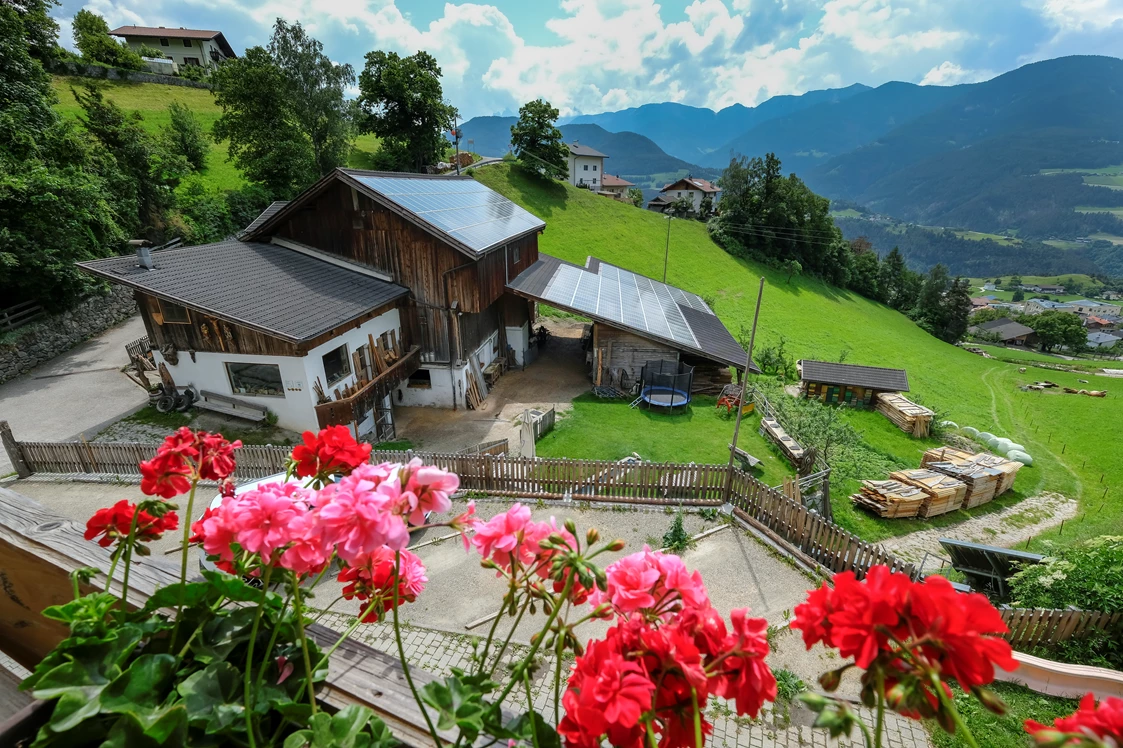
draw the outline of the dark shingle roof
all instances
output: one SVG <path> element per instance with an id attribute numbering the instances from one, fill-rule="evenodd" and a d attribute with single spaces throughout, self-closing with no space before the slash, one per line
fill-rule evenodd
<path id="1" fill-rule="evenodd" d="M 588 146 L 581 145 L 576 140 L 575 142 L 568 144 L 569 152 L 575 156 L 597 157 L 608 158 L 607 155 Z"/>
<path id="2" fill-rule="evenodd" d="M 859 386 L 882 391 L 908 391 L 909 387 L 906 370 L 894 369 L 806 360 L 801 360 L 801 377 L 802 381 L 830 384 Z"/>
<path id="3" fill-rule="evenodd" d="M 138 37 L 184 39 L 184 38 L 204 40 L 208 40 L 218 37 L 217 42 L 227 57 L 236 57 L 232 48 L 220 31 L 179 28 L 129 26 L 121 26 L 109 32 L 110 36 L 119 36 L 124 37 L 131 36 Z"/>
<path id="4" fill-rule="evenodd" d="M 508 284 L 507 288 L 523 296 L 594 319 L 599 322 L 672 347 L 689 354 L 696 355 L 742 369 L 745 365 L 746 353 L 700 297 L 616 267 L 594 257 L 588 257 L 585 268 L 541 253 L 538 260 Z M 621 274 L 644 280 L 633 282 L 633 290 L 638 282 L 646 289 L 642 304 L 650 315 L 653 309 L 662 308 L 662 312 L 655 312 L 663 327 L 643 327 L 638 325 L 647 321 L 638 295 L 629 302 L 636 305 L 631 314 L 623 313 L 614 295 L 601 284 L 620 290 Z M 577 294 L 577 285 L 560 295 L 554 291 L 568 282 L 584 286 L 588 281 L 588 290 Z M 677 327 L 672 323 L 676 308 L 681 315 Z M 667 290 L 660 299 L 656 292 L 656 287 Z"/>
<path id="5" fill-rule="evenodd" d="M 1007 318 L 1002 318 L 979 326 L 976 328 L 989 334 L 998 336 L 1000 340 L 1007 340 L 1035 333 L 1033 329 Z"/>
<path id="6" fill-rule="evenodd" d="M 238 234 L 239 238 L 247 236 L 278 212 L 279 210 L 287 205 L 289 201 L 274 201 L 268 206 L 249 224 Z"/>
<path id="7" fill-rule="evenodd" d="M 263 332 L 297 342 L 309 340 L 407 294 L 408 289 L 277 245 L 231 241 L 152 252 L 155 268 L 149 271 L 138 266 L 135 254 L 79 263 L 85 270 L 99 276 Z"/>

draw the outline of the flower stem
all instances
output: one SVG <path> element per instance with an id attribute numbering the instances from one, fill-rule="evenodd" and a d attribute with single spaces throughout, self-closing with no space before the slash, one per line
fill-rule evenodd
<path id="1" fill-rule="evenodd" d="M 884 729 L 885 703 L 884 686 L 884 675 L 880 669 L 876 671 L 877 701 L 877 707 L 874 744 L 875 748 L 881 748 Z"/>
<path id="2" fill-rule="evenodd" d="M 262 658 L 262 662 L 257 675 L 258 682 L 262 682 L 267 668 L 271 658 L 272 652 L 279 634 L 281 628 L 280 624 L 283 619 L 285 610 L 292 599 L 292 591 L 283 602 L 280 613 L 278 614 L 277 625 L 275 625 L 265 652 Z"/>
<path id="3" fill-rule="evenodd" d="M 528 653 L 517 667 L 516 671 L 525 670 L 534 657 L 545 638 L 545 634 L 549 631 L 560 612 L 563 604 L 568 598 L 573 586 L 576 575 L 570 574 L 566 580 L 565 586 L 560 594 L 554 601 L 551 612 L 539 635 L 534 640 Z M 512 679 L 501 694 L 495 700 L 495 704 L 501 704 L 513 688 L 517 681 Z"/>
<path id="4" fill-rule="evenodd" d="M 244 711 L 247 734 L 249 744 L 252 748 L 256 745 L 255 736 L 255 727 L 253 721 L 252 686 L 251 677 L 254 646 L 263 611 L 267 601 L 269 580 L 272 572 L 272 566 L 266 566 L 263 576 L 263 583 L 262 596 L 255 613 L 248 644 L 243 680 L 244 694 Z M 176 620 L 178 627 L 179 615 Z"/>
<path id="5" fill-rule="evenodd" d="M 530 603 L 529 596 L 527 600 L 520 609 L 512 625 L 501 646 L 495 656 L 489 675 L 489 677 L 493 676 L 503 655 L 508 647 L 513 636 L 524 614 L 528 608 Z"/>
<path id="6" fill-rule="evenodd" d="M 399 597 L 400 551 L 395 551 L 394 583 L 393 598 L 393 618 L 395 638 L 401 663 L 406 681 L 426 723 L 434 742 L 435 748 L 441 748 L 443 743 L 429 715 L 425 705 L 421 699 L 410 673 L 410 668 L 405 654 L 402 640 L 398 608 L 399 608 Z"/>
<path id="7" fill-rule="evenodd" d="M 560 722 L 560 705 L 561 697 L 560 690 L 562 659 L 564 648 L 565 638 L 559 635 L 557 641 L 555 653 L 554 703 L 554 720 L 555 728 Z"/>
<path id="8" fill-rule="evenodd" d="M 176 641 L 186 594 L 186 583 L 189 552 L 190 529 L 193 521 L 193 505 L 197 487 L 199 481 L 198 470 L 192 478 L 190 491 L 188 497 L 187 507 L 183 522 L 183 538 L 181 548 L 181 562 L 180 591 L 171 641 Z"/>
<path id="9" fill-rule="evenodd" d="M 701 719 L 701 713 L 699 707 L 698 698 L 696 689 L 692 687 L 691 692 L 692 707 L 695 739 L 695 748 L 703 748 L 703 743 Z"/>
<path id="10" fill-rule="evenodd" d="M 657 748 L 658 743 L 653 728 L 653 721 L 649 719 L 646 723 L 646 734 L 649 748 Z"/>
<path id="11" fill-rule="evenodd" d="M 353 634 L 362 623 L 362 617 L 357 617 L 344 633 L 323 655 L 316 667 L 317 669 L 330 659 L 331 655 L 337 650 L 339 646 Z"/>
<path id="12" fill-rule="evenodd" d="M 129 578 L 131 566 L 132 551 L 136 540 L 136 536 L 138 521 L 140 511 L 139 506 L 133 516 L 130 526 L 130 530 L 126 540 L 124 555 L 124 572 L 122 588 L 122 604 L 121 609 L 123 614 L 127 613 L 127 602 L 129 586 Z"/>
<path id="13" fill-rule="evenodd" d="M 486 665 L 487 659 L 493 639 L 498 627 L 499 622 L 510 605 L 516 592 L 515 582 L 512 576 L 507 594 L 505 595 L 500 609 L 493 620 L 479 661 L 479 673 L 482 673 Z"/>
<path id="14" fill-rule="evenodd" d="M 944 689 L 943 685 L 938 676 L 933 673 L 931 678 L 938 697 L 941 702 L 949 711 L 957 728 L 957 732 L 961 733 L 964 740 L 970 748 L 979 748 L 978 744 L 967 726 L 963 721 L 955 706 L 953 701 L 947 694 Z"/>
<path id="15" fill-rule="evenodd" d="M 531 721 L 532 741 L 534 748 L 539 748 L 538 731 L 538 726 L 533 717 L 533 700 L 530 683 L 529 671 L 524 669 L 522 678 L 525 688 L 527 700 L 527 711 L 531 716 Z"/>
<path id="16" fill-rule="evenodd" d="M 311 665 L 308 643 L 304 625 L 302 601 L 298 578 L 294 571 L 291 575 L 293 590 L 293 602 L 295 619 L 302 650 L 302 657 L 306 672 L 307 693 L 313 715 L 317 712 L 317 707 L 313 680 L 314 674 Z"/>
<path id="17" fill-rule="evenodd" d="M 105 592 L 110 592 L 111 586 L 117 565 L 120 559 L 121 553 L 119 552 L 115 552 L 111 555 L 112 560 L 107 579 Z M 74 582 L 75 592 L 75 598 L 80 597 L 77 582 L 77 581 Z M 118 551 L 123 550 L 119 548 Z"/>
<path id="18" fill-rule="evenodd" d="M 341 594 L 333 600 L 327 607 L 319 611 L 315 618 L 311 619 L 313 624 L 318 623 L 321 618 L 329 612 L 334 605 L 344 598 Z"/>

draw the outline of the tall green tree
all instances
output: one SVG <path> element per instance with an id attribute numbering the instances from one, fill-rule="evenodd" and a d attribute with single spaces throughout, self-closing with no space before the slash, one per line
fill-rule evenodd
<path id="1" fill-rule="evenodd" d="M 536 99 L 525 104 L 520 108 L 518 121 L 511 127 L 511 145 L 522 166 L 542 176 L 553 179 L 565 179 L 568 172 L 568 149 L 562 140 L 562 134 L 555 124 L 559 114 L 558 110 L 542 99 Z"/>
<path id="2" fill-rule="evenodd" d="M 894 309 L 901 310 L 910 302 L 905 295 L 907 288 L 906 279 L 909 272 L 899 248 L 895 247 L 882 261 L 880 272 L 880 286 L 888 304 Z"/>
<path id="3" fill-rule="evenodd" d="M 185 158 L 170 152 L 159 139 L 149 134 L 141 124 L 143 120 L 139 112 L 126 113 L 113 102 L 105 99 L 100 90 L 92 84 L 80 89 L 71 89 L 83 112 L 79 118 L 86 129 L 115 160 L 124 180 L 119 180 L 115 188 L 121 200 L 135 205 L 131 216 L 122 216 L 122 226 L 132 233 L 142 235 L 154 241 L 162 240 L 167 210 L 174 204 L 174 188 L 190 168 Z"/>
<path id="4" fill-rule="evenodd" d="M 813 192 L 795 175 L 783 176 L 781 162 L 771 152 L 763 158 L 733 158 L 718 181 L 722 191 L 718 207 L 720 216 L 709 224 L 714 238 L 732 251 L 742 249 L 763 259 L 779 263 L 792 259 L 799 261 L 806 272 L 819 276 L 837 285 L 846 285 L 850 274 L 850 251 L 829 214 L 829 201 Z M 727 246 L 731 238 L 737 246 Z"/>
<path id="5" fill-rule="evenodd" d="M 642 189 L 638 187 L 630 187 L 627 193 L 629 199 L 635 207 L 643 207 L 644 198 Z"/>
<path id="6" fill-rule="evenodd" d="M 169 123 L 164 128 L 162 134 L 166 146 L 171 153 L 181 155 L 195 171 L 204 169 L 209 146 L 208 139 L 205 132 L 190 108 L 180 102 L 172 102 L 169 106 Z"/>
<path id="7" fill-rule="evenodd" d="M 1087 332 L 1078 315 L 1069 312 L 1050 310 L 1036 315 L 1024 315 L 1018 320 L 1032 328 L 1038 337 L 1041 350 L 1048 351 L 1062 346 L 1074 353 L 1082 352 L 1086 348 L 1087 340 Z"/>
<path id="8" fill-rule="evenodd" d="M 49 13 L 59 5 L 58 0 L 6 0 L 7 4 L 13 9 L 19 18 L 23 31 L 23 35 L 28 45 L 28 52 L 31 57 L 40 61 L 45 61 L 55 56 L 58 45 L 57 41 L 59 25 Z"/>
<path id="9" fill-rule="evenodd" d="M 252 47 L 243 56 L 227 61 L 216 69 L 211 77 L 216 104 L 223 110 L 213 127 L 212 135 L 216 141 L 228 141 L 229 157 L 249 181 L 262 185 L 274 199 L 287 199 L 299 192 L 318 176 L 313 152 L 309 142 L 288 108 L 289 84 L 280 68 L 263 47 Z"/>
<path id="10" fill-rule="evenodd" d="M 946 267 L 940 263 L 931 268 L 924 280 L 911 315 L 919 325 L 931 334 L 938 336 L 943 327 L 945 309 L 943 303 L 943 298 L 950 285 L 950 278 Z"/>
<path id="11" fill-rule="evenodd" d="M 74 262 L 108 255 L 122 247 L 127 236 L 119 224 L 119 217 L 130 208 L 117 202 L 113 185 L 124 180 L 111 156 L 92 145 L 87 135 L 55 112 L 50 78 L 32 55 L 24 18 L 9 4 L 0 4 L 0 217 L 0 297 L 10 302 L 35 300 L 51 310 L 63 310 L 99 285 L 77 269 Z"/>
<path id="12" fill-rule="evenodd" d="M 345 90 L 356 82 L 352 65 L 335 63 L 323 53 L 323 44 L 307 34 L 299 22 L 291 24 L 277 18 L 268 48 L 269 53 L 282 72 L 289 88 L 288 105 L 292 116 L 309 141 L 317 171 L 321 175 L 346 164 L 350 154 L 355 134 L 352 111 L 345 98 Z"/>
<path id="13" fill-rule="evenodd" d="M 323 53 L 321 43 L 308 35 L 299 23 L 291 24 L 277 19 L 268 47 L 251 47 L 244 55 L 221 64 L 211 75 L 214 97 L 222 112 L 211 133 L 217 141 L 228 140 L 230 157 L 250 181 L 262 185 L 276 198 L 290 198 L 320 176 L 347 162 L 355 133 L 351 107 L 344 98 L 344 89 L 355 81 L 352 67 L 334 63 Z"/>
<path id="14" fill-rule="evenodd" d="M 1025 296 L 1024 291 L 1020 288 L 1016 288 L 1013 292 L 1011 300 L 1014 302 L 1020 302 L 1024 300 Z"/>
<path id="15" fill-rule="evenodd" d="M 945 295 L 943 301 L 942 326 L 936 336 L 948 343 L 955 343 L 962 339 L 966 333 L 972 308 L 971 304 L 970 285 L 967 279 L 957 277 Z"/>
<path id="16" fill-rule="evenodd" d="M 86 60 L 125 69 L 140 70 L 145 67 L 140 55 L 110 37 L 108 25 L 102 17 L 86 9 L 81 9 L 75 15 L 73 21 L 73 38 L 76 46 Z"/>
<path id="17" fill-rule="evenodd" d="M 884 292 L 881 285 L 881 269 L 879 259 L 867 237 L 859 237 L 849 242 L 852 256 L 852 269 L 849 287 L 861 295 L 876 301 L 885 301 Z"/>
<path id="18" fill-rule="evenodd" d="M 360 125 L 361 131 L 371 133 L 381 138 L 381 149 L 377 158 L 379 167 L 399 171 L 422 171 L 425 165 L 437 163 L 447 147 L 446 133 L 453 128 L 456 109 L 444 101 L 441 83 L 441 70 L 433 56 L 423 50 L 409 57 L 400 57 L 397 53 L 378 50 L 366 54 L 364 69 L 359 77 L 359 104 L 365 116 Z"/>

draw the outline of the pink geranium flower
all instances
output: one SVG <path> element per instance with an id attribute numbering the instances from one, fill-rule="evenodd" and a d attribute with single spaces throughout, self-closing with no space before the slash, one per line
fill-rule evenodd
<path id="1" fill-rule="evenodd" d="M 524 531 L 530 522 L 531 510 L 516 502 L 510 509 L 497 515 L 477 528 L 472 541 L 482 556 L 493 561 L 501 567 L 509 570 L 512 566 L 513 561 L 525 561 L 525 555 L 523 547 Z"/>
<path id="2" fill-rule="evenodd" d="M 450 495 L 459 488 L 459 479 L 457 475 L 433 466 L 423 466 L 420 459 L 415 458 L 402 468 L 400 475 L 403 486 L 402 497 L 402 508 L 410 523 L 414 525 L 421 525 L 425 523 L 424 515 L 429 512 L 444 513 L 451 507 Z"/>
<path id="3" fill-rule="evenodd" d="M 384 545 L 396 550 L 404 549 L 408 543 L 409 532 L 402 518 L 392 510 L 401 500 L 401 487 L 393 465 L 361 465 L 337 484 L 330 484 L 321 489 L 316 499 L 316 512 L 322 527 L 323 537 L 328 544 L 334 545 L 339 556 L 350 564 Z"/>
<path id="4" fill-rule="evenodd" d="M 274 552 L 293 542 L 306 525 L 300 518 L 309 511 L 304 500 L 310 493 L 296 484 L 271 483 L 262 485 L 251 491 L 224 500 L 220 512 L 223 523 L 233 535 L 235 541 L 246 551 L 259 554 L 266 562 L 271 561 Z"/>

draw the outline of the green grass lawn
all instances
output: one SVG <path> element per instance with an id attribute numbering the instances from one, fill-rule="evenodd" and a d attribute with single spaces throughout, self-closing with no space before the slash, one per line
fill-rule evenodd
<path id="1" fill-rule="evenodd" d="M 1039 369 L 1020 374 L 1016 365 L 983 358 L 929 336 L 907 318 L 885 306 L 804 276 L 787 283 L 782 272 L 730 256 L 710 240 L 702 222 L 678 219 L 672 223 L 668 282 L 715 300 L 715 312 L 734 334 L 751 324 L 758 277 L 766 277 L 757 346 L 775 344 L 783 334 L 794 357 L 837 360 L 842 350 L 848 350 L 847 363 L 906 368 L 914 395 L 960 424 L 986 429 L 1026 445 L 1037 464 L 1020 472 L 1014 488 L 1019 496 L 1050 490 L 1081 499 L 1086 519 L 1065 525 L 1064 538 L 1088 537 L 1117 531 L 1123 512 L 1123 463 L 1117 455 L 1123 421 L 1123 389 L 1104 377 L 1102 387 L 1112 393 L 1106 399 L 1021 392 L 1017 386 L 1041 378 Z M 589 253 L 649 277 L 661 277 L 666 226 L 664 217 L 610 201 L 560 183 L 545 182 L 507 164 L 477 170 L 476 178 L 512 199 L 548 222 L 540 241 L 541 251 L 581 265 Z M 845 492 L 832 491 L 839 523 L 870 538 L 923 528 L 925 523 L 857 517 L 850 509 Z M 919 461 L 916 442 L 886 421 L 881 428 L 873 414 L 863 424 L 880 451 Z M 664 459 L 694 459 L 694 423 L 685 424 L 690 435 L 667 445 L 674 453 Z M 1048 378 L 1063 386 L 1088 387 L 1075 381 L 1084 374 L 1050 372 Z M 605 450 L 623 435 L 606 432 L 600 436 Z"/>
<path id="2" fill-rule="evenodd" d="M 831 211 L 831 216 L 835 218 L 859 218 L 863 215 L 858 211 L 849 207 L 848 209 Z"/>
<path id="3" fill-rule="evenodd" d="M 985 344 L 972 343 L 971 345 L 982 349 L 997 359 L 1021 365 L 1029 363 L 1057 364 L 1081 369 L 1085 371 L 1092 372 L 1105 368 L 1116 368 L 1123 369 L 1123 363 L 1117 361 L 1101 359 L 1096 359 L 1089 357 L 1070 360 L 1024 348 L 1010 348 Z"/>
<path id="4" fill-rule="evenodd" d="M 1040 694 L 1018 685 L 996 682 L 990 686 L 1008 706 L 1008 712 L 1001 717 L 986 710 L 974 699 L 957 688 L 954 689 L 956 707 L 978 744 L 987 748 L 1026 748 L 1031 745 L 1030 739 L 1024 729 L 1024 720 L 1033 719 L 1044 724 L 1051 724 L 1054 719 L 1071 714 L 1077 707 L 1077 701 Z M 968 745 L 961 737 L 949 735 L 933 723 L 928 725 L 935 748 L 961 748 Z"/>
<path id="5" fill-rule="evenodd" d="M 1043 169 L 1039 172 L 1044 175 L 1050 174 L 1065 173 L 1099 174 L 1102 175 L 1123 175 L 1123 164 L 1118 165 L 1090 168 L 1083 168 Z"/>
<path id="6" fill-rule="evenodd" d="M 1100 233 L 1089 234 L 1089 238 L 1095 240 L 1104 240 L 1109 241 L 1113 244 L 1118 245 L 1123 245 L 1123 236 L 1116 235 L 1100 232 Z M 1123 190 L 1123 187 L 1119 188 Z"/>
<path id="7" fill-rule="evenodd" d="M 952 233 L 961 238 L 980 241 L 983 240 L 990 240 L 995 242 L 1000 245 L 1007 246 L 1020 245 L 1021 241 L 1017 239 L 997 234 L 965 230 L 957 230 Z"/>
<path id="8" fill-rule="evenodd" d="M 572 411 L 560 414 L 554 430 L 537 443 L 537 455 L 545 457 L 563 457 L 617 460 L 636 453 L 646 460 L 657 462 L 686 462 L 726 464 L 729 456 L 728 445 L 732 440 L 735 418 L 715 409 L 716 397 L 696 396 L 685 412 L 672 415 L 643 408 L 631 408 L 629 400 L 602 399 L 588 393 L 574 400 Z M 754 473 L 763 482 L 775 487 L 794 472 L 787 463 L 758 432 L 760 417 L 754 414 L 744 416 L 738 442 L 740 447 L 763 462 Z"/>

